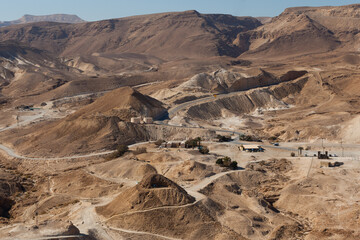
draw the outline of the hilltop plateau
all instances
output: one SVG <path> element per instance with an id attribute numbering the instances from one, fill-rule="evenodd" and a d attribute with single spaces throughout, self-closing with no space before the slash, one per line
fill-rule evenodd
<path id="1" fill-rule="evenodd" d="M 63 14 L 55 14 L 49 15 L 37 16 L 26 14 L 19 19 L 11 21 L 6 21 L 0 22 L 0 27 L 9 26 L 11 25 L 22 24 L 37 22 L 50 22 L 69 23 L 78 23 L 83 22 L 85 21 L 75 15 Z"/>

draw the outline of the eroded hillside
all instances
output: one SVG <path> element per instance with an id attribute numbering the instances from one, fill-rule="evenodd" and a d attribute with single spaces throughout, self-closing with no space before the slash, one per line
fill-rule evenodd
<path id="1" fill-rule="evenodd" d="M 0 239 L 29 239 L 61 238 L 84 239 L 295 239 L 359 239 L 359 169 L 360 147 L 359 100 L 360 57 L 358 49 L 360 5 L 339 7 L 291 8 L 274 18 L 239 17 L 221 14 L 202 14 L 196 11 L 165 13 L 79 23 L 36 22 L 0 28 Z"/>

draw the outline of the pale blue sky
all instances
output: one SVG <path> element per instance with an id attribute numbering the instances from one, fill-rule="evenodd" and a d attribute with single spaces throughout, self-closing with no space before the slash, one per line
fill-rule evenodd
<path id="1" fill-rule="evenodd" d="M 118 18 L 128 16 L 173 11 L 196 10 L 202 13 L 221 13 L 230 14 L 238 16 L 275 16 L 279 14 L 287 7 L 302 6 L 336 6 L 360 3 L 360 1 L 348 0 L 0 0 L 0 21 L 14 20 L 19 18 L 24 14 L 41 15 L 53 14 L 58 13 L 75 14 L 87 21 L 92 21 L 113 18 Z"/>

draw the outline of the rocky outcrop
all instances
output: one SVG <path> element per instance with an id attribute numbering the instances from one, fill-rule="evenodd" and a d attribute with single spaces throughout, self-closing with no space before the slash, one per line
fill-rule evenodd
<path id="1" fill-rule="evenodd" d="M 6 197 L 2 196 L 0 196 L 0 217 L 7 218 L 11 217 L 10 216 L 9 212 L 13 205 L 14 205 L 14 201 Z"/>

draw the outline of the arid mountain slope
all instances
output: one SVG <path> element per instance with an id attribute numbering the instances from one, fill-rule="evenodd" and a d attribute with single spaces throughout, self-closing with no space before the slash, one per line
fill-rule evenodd
<path id="1" fill-rule="evenodd" d="M 166 13 L 138 16 L 85 23 L 73 24 L 41 22 L 7 27 L 0 29 L 0 40 L 15 40 L 68 57 L 96 55 L 106 53 L 118 54 L 123 53 L 136 53 L 148 56 L 156 56 L 163 59 L 170 60 L 188 58 L 198 58 L 223 55 L 236 57 L 243 53 L 247 57 L 265 56 L 275 58 L 293 56 L 331 51 L 336 49 L 353 50 L 358 50 L 359 4 L 339 7 L 301 8 L 288 8 L 280 15 L 262 24 L 258 19 L 249 17 L 235 17 L 230 15 L 214 14 L 203 14 L 193 11 Z"/>
<path id="2" fill-rule="evenodd" d="M 43 23 L 37 23 L 25 25 L 8 27 L 0 29 L 0 41 L 11 39 L 27 43 L 33 46 L 42 48 L 67 56 L 89 55 L 100 52 L 122 53 L 127 52 L 139 53 L 158 56 L 164 58 L 177 59 L 187 57 L 205 57 L 222 55 L 237 56 L 241 53 L 231 43 L 239 32 L 250 30 L 257 27 L 262 24 L 254 18 L 248 17 L 235 17 L 228 15 L 204 15 L 194 11 L 186 11 L 188 12 L 167 13 L 139 16 L 101 21 L 88 23 L 75 24 Z"/>
<path id="3" fill-rule="evenodd" d="M 56 58 L 46 51 L 27 46 L 21 43 L 10 41 L 0 42 L 0 89 L 2 90 L 2 94 L 10 98 L 15 97 L 17 98 L 30 95 L 35 95 L 41 93 L 47 92 L 65 83 L 69 78 L 68 73 L 70 69 L 69 67 L 63 64 Z"/>
<path id="4" fill-rule="evenodd" d="M 251 57 L 264 57 L 281 58 L 312 53 L 318 53 L 331 51 L 339 48 L 347 50 L 358 50 L 359 47 L 357 39 L 359 38 L 358 32 L 360 27 L 359 21 L 360 5 L 348 5 L 350 6 L 334 7 L 304 8 L 291 8 L 287 9 L 280 15 L 274 18 L 268 23 L 252 31 L 244 33 L 239 33 L 238 37 L 234 42 L 237 46 L 246 47 L 248 51 L 245 55 Z"/>

